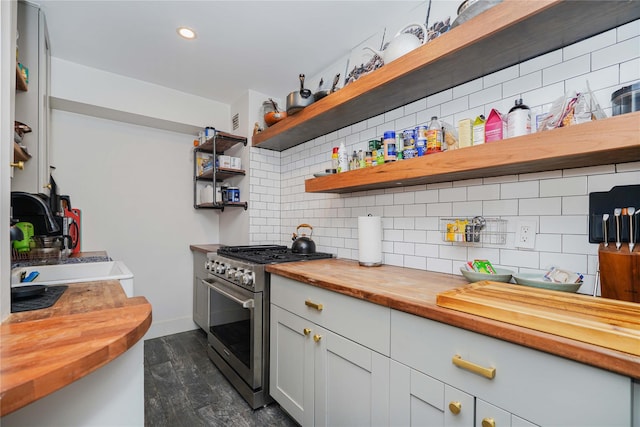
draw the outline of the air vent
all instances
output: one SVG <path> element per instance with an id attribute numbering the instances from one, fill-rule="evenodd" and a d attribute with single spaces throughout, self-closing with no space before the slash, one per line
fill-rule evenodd
<path id="1" fill-rule="evenodd" d="M 237 112 L 232 118 L 232 126 L 233 130 L 237 130 L 239 127 L 239 115 Z"/>

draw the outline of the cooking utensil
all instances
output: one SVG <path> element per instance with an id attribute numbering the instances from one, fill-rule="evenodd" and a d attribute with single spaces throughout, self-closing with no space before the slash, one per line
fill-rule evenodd
<path id="1" fill-rule="evenodd" d="M 296 228 L 296 232 L 293 233 L 292 240 L 294 241 L 292 245 L 292 252 L 300 254 L 307 255 L 315 253 L 316 247 L 315 242 L 311 238 L 313 230 L 312 226 L 308 224 L 301 224 Z M 311 231 L 308 238 L 305 234 L 298 235 L 297 233 L 300 228 L 309 228 Z"/>
<path id="2" fill-rule="evenodd" d="M 291 92 L 287 97 L 287 109 L 286 111 L 289 116 L 298 112 L 314 102 L 314 99 L 310 90 L 304 88 L 304 83 L 305 77 L 304 73 L 299 75 L 300 85 L 300 91 Z"/>
<path id="3" fill-rule="evenodd" d="M 424 44 L 427 37 L 427 28 L 422 24 L 413 23 L 407 25 L 399 31 L 383 51 L 378 51 L 370 47 L 365 47 L 363 48 L 371 51 L 381 57 L 384 63 L 387 64 L 417 48 Z M 408 31 L 406 31 L 413 27 L 418 27 L 422 30 L 423 38 L 421 39 L 414 34 Z"/>
<path id="4" fill-rule="evenodd" d="M 273 111 L 269 111 L 264 114 L 264 119 L 267 126 L 271 126 L 281 120 L 287 117 L 287 113 L 279 111 L 277 104 L 272 98 L 268 98 L 273 108 Z"/>
<path id="5" fill-rule="evenodd" d="M 457 10 L 458 16 L 451 25 L 451 29 L 452 29 L 487 10 L 498 4 L 502 2 L 502 0 L 464 0 Z"/>
<path id="6" fill-rule="evenodd" d="M 323 98 L 329 94 L 334 92 L 337 90 L 337 86 L 340 76 L 339 72 L 334 78 L 331 88 L 324 84 L 324 80 L 321 78 L 318 89 L 314 94 L 314 100 L 317 101 Z"/>
<path id="7" fill-rule="evenodd" d="M 602 218 L 603 224 L 603 238 L 604 246 L 608 248 L 608 229 L 609 225 L 608 224 L 609 218 L 609 214 L 603 214 L 603 220 Z"/>
<path id="8" fill-rule="evenodd" d="M 616 249 L 619 250 L 621 246 L 621 238 L 620 221 L 622 208 L 615 208 L 614 210 L 614 214 L 616 225 Z"/>
<path id="9" fill-rule="evenodd" d="M 628 207 L 627 209 L 627 213 L 629 217 L 629 248 L 630 252 L 632 252 L 634 248 L 635 242 L 634 243 L 635 237 L 633 224 L 634 220 L 634 215 L 636 211 L 634 207 Z"/>

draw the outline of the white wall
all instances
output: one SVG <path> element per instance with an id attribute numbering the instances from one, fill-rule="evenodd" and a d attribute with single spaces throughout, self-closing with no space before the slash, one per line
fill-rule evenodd
<path id="1" fill-rule="evenodd" d="M 135 294 L 145 296 L 153 306 L 153 323 L 146 339 L 197 328 L 192 319 L 192 257 L 189 244 L 219 243 L 219 211 L 193 209 L 193 141 L 197 136 L 53 109 L 51 123 L 51 163 L 57 168 L 53 174 L 61 193 L 71 195 L 72 206 L 82 210 L 82 251 L 106 251 L 114 259 L 124 261 L 134 274 Z M 212 125 L 228 132 L 230 128 L 229 106 L 140 81 L 56 59 L 52 61 L 52 96 L 64 101 L 103 108 L 171 123 Z M 94 108 L 87 108 L 87 113 L 94 113 Z"/>
<path id="2" fill-rule="evenodd" d="M 380 138 L 385 130 L 401 130 L 424 124 L 434 115 L 456 125 L 459 119 L 483 114 L 487 116 L 492 107 L 506 113 L 519 96 L 533 109 L 539 109 L 571 90 L 584 91 L 587 79 L 600 104 L 611 114 L 610 96 L 613 91 L 640 79 L 640 20 L 628 24 L 567 47 L 472 81 L 322 136 L 273 156 L 265 149 L 255 149 L 264 154 L 260 163 L 254 165 L 265 173 L 278 170 L 281 175 L 281 222 L 269 227 L 270 211 L 254 212 L 252 227 L 257 233 L 252 235 L 257 242 L 280 229 L 279 243 L 289 244 L 291 233 L 300 222 L 314 225 L 314 237 L 319 251 L 327 251 L 344 258 L 358 259 L 357 217 L 371 213 L 383 217 L 384 236 L 383 241 L 384 263 L 393 265 L 456 274 L 466 259 L 489 258 L 494 264 L 522 272 L 544 271 L 553 265 L 588 274 L 580 292 L 592 293 L 597 267 L 597 245 L 588 243 L 588 193 L 596 191 L 607 191 L 614 185 L 640 184 L 640 162 L 632 163 L 415 186 L 338 195 L 304 193 L 304 180 L 330 166 L 331 148 L 344 142 L 349 152 L 365 148 L 369 139 Z M 441 217 L 478 215 L 508 219 L 507 245 L 484 245 L 480 247 L 444 242 L 439 227 Z M 536 245 L 534 251 L 514 248 L 515 221 L 518 217 L 537 221 Z M 271 192 L 252 180 L 252 198 Z M 259 175 L 260 171 L 252 169 L 252 175 Z"/>

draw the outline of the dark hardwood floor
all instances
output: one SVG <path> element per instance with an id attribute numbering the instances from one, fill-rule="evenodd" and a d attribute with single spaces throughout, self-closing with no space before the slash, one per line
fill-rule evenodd
<path id="1" fill-rule="evenodd" d="M 253 411 L 208 358 L 206 350 L 206 334 L 200 330 L 186 332 L 144 341 L 145 426 L 155 427 L 238 426 L 298 426 L 276 403 Z"/>

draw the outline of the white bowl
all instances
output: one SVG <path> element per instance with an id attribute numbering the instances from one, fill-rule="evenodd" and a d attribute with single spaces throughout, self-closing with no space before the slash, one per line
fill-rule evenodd
<path id="1" fill-rule="evenodd" d="M 513 271 L 506 269 L 498 268 L 494 268 L 497 274 L 491 274 L 472 271 L 467 270 L 465 267 L 461 267 L 460 270 L 462 274 L 470 283 L 487 280 L 497 282 L 504 282 L 506 283 L 510 281 L 513 273 Z"/>

